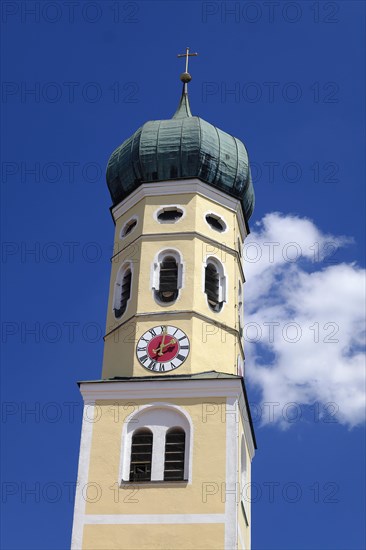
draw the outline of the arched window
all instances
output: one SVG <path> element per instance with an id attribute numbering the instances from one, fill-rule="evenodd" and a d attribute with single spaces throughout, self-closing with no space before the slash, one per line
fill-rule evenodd
<path id="1" fill-rule="evenodd" d="M 222 309 L 223 303 L 225 300 L 225 278 L 222 266 L 215 258 L 208 258 L 205 269 L 205 284 L 204 291 L 207 296 L 207 301 L 209 306 L 213 311 L 218 312 Z"/>
<path id="2" fill-rule="evenodd" d="M 164 480 L 171 480 L 178 481 L 184 479 L 184 468 L 185 446 L 185 433 L 183 429 L 179 427 L 175 427 L 168 430 L 166 434 L 165 447 L 164 476 Z"/>
<path id="3" fill-rule="evenodd" d="M 131 449 L 130 472 L 129 481 L 151 481 L 152 450 L 153 440 L 153 433 L 148 429 L 139 429 L 133 433 Z"/>
<path id="4" fill-rule="evenodd" d="M 134 481 L 165 481 L 169 482 L 180 481 L 192 482 L 193 442 L 193 422 L 185 409 L 168 403 L 161 403 L 157 402 L 153 404 L 141 405 L 138 410 L 132 412 L 125 420 L 122 430 L 120 464 L 120 478 L 123 482 Z M 134 478 L 138 475 L 143 477 Z"/>
<path id="5" fill-rule="evenodd" d="M 182 283 L 182 265 L 180 261 L 180 256 L 178 252 L 173 250 L 167 250 L 159 253 L 157 260 L 154 264 L 153 282 L 152 286 L 155 292 L 155 298 L 164 303 L 172 303 L 177 299 Z"/>
<path id="6" fill-rule="evenodd" d="M 118 278 L 117 279 L 115 295 L 115 302 L 114 311 L 116 318 L 120 318 L 126 310 L 128 301 L 131 295 L 131 291 L 132 273 L 129 267 L 126 269 L 122 269 Z"/>

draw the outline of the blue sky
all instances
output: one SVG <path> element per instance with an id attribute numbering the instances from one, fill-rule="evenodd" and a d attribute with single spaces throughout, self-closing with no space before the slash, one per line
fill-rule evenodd
<path id="1" fill-rule="evenodd" d="M 200 55 L 191 62 L 191 111 L 244 141 L 252 162 L 256 200 L 247 255 L 246 283 L 247 374 L 259 448 L 253 464 L 253 548 L 257 550 L 358 550 L 364 547 L 365 484 L 363 471 L 364 449 L 361 319 L 365 234 L 364 111 L 364 2 L 109 2 L 76 1 L 73 8 L 62 2 L 2 2 L 2 229 L 3 233 L 2 360 L 2 547 L 7 550 L 69 548 L 73 510 L 72 483 L 76 480 L 81 418 L 81 401 L 75 380 L 100 378 L 113 231 L 104 172 L 110 152 L 145 121 L 171 117 L 180 98 L 182 62 L 175 57 L 189 46 Z M 270 322 L 278 322 L 279 337 L 269 338 Z M 250 330 L 259 327 L 268 332 L 258 340 Z M 270 257 L 267 242 L 276 243 L 276 257 Z M 262 257 L 256 262 L 251 255 L 257 244 Z M 301 339 L 293 334 L 301 326 Z"/>

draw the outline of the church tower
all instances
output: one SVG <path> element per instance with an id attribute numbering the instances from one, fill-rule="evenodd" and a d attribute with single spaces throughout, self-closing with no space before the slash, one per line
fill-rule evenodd
<path id="1" fill-rule="evenodd" d="M 170 120 L 148 121 L 112 153 L 107 166 L 107 181 L 113 204 L 112 209 L 117 247 L 111 260 L 111 274 L 102 376 L 100 380 L 80 382 L 84 408 L 72 540 L 74 550 L 177 550 L 250 549 L 251 510 L 250 505 L 251 463 L 256 446 L 245 386 L 244 349 L 242 336 L 244 271 L 242 249 L 254 203 L 254 198 L 247 152 L 242 142 L 191 113 L 187 89 L 189 80 L 187 48 L 185 72 L 181 76 L 183 91 L 178 108 Z"/>

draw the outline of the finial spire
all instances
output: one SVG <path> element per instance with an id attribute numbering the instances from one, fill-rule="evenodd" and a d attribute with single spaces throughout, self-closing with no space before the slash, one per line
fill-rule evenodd
<path id="1" fill-rule="evenodd" d="M 181 73 L 180 79 L 183 83 L 183 89 L 181 98 L 180 103 L 176 112 L 173 116 L 173 118 L 183 118 L 192 116 L 189 103 L 188 96 L 188 90 L 187 85 L 191 80 L 192 78 L 188 70 L 189 57 L 198 55 L 198 53 L 190 53 L 190 49 L 188 46 L 186 49 L 186 53 L 182 54 L 178 54 L 177 57 L 186 57 L 185 66 L 185 72 Z"/>
<path id="2" fill-rule="evenodd" d="M 180 78 L 182 82 L 183 82 L 185 87 L 185 92 L 187 86 L 185 85 L 190 82 L 192 77 L 191 76 L 188 71 L 188 69 L 189 57 L 198 55 L 198 53 L 190 53 L 190 49 L 188 46 L 186 49 L 186 53 L 182 54 L 178 54 L 177 57 L 185 57 L 186 59 L 185 70 L 186 71 L 181 74 Z"/>

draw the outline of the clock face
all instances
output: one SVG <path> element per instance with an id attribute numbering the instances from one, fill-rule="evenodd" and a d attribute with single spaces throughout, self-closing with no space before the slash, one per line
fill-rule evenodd
<path id="1" fill-rule="evenodd" d="M 180 329 L 176 327 L 167 325 L 160 325 L 152 328 L 145 332 L 138 342 L 136 350 L 137 357 L 141 365 L 148 370 L 155 372 L 166 372 L 171 371 L 180 367 L 187 357 L 189 353 L 189 340 L 185 333 Z"/>

